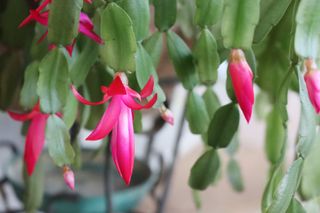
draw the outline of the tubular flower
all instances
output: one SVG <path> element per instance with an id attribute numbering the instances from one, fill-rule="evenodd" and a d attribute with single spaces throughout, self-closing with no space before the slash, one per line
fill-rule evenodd
<path id="1" fill-rule="evenodd" d="M 157 94 L 153 95 L 153 97 L 143 105 L 140 102 L 152 94 L 154 86 L 154 80 L 152 75 L 140 94 L 127 86 L 127 85 L 123 83 L 127 81 L 126 76 L 122 73 L 118 73 L 109 87 L 102 86 L 101 90 L 104 95 L 103 100 L 96 102 L 91 102 L 82 97 L 72 85 L 72 91 L 77 99 L 82 103 L 88 105 L 95 105 L 102 104 L 111 99 L 110 103 L 96 127 L 86 139 L 87 140 L 99 140 L 107 136 L 112 130 L 111 147 L 111 151 L 113 160 L 120 175 L 124 180 L 126 184 L 129 184 L 131 179 L 134 162 L 134 140 L 133 117 L 133 110 L 138 110 L 151 108 L 155 103 L 157 99 Z"/>
<path id="2" fill-rule="evenodd" d="M 48 27 L 48 24 L 49 10 L 44 10 L 49 3 L 53 0 L 44 0 L 39 6 L 39 7 L 34 10 L 30 10 L 30 13 L 28 17 L 27 17 L 20 23 L 19 28 L 20 28 L 28 24 L 33 21 L 35 21 L 44 26 Z M 99 36 L 93 31 L 94 27 L 94 26 L 91 20 L 85 13 L 81 12 L 80 14 L 79 21 L 79 27 L 78 31 L 96 42 L 103 45 L 103 41 L 100 36 Z M 65 46 L 66 49 L 70 55 L 72 55 L 72 51 L 75 43 L 75 39 L 72 44 Z M 48 32 L 47 30 L 39 39 L 38 42 L 41 42 L 47 36 Z M 50 49 L 54 48 L 55 46 L 54 44 L 50 44 Z M 84 1 L 89 3 L 92 1 L 90 0 L 86 0 Z"/>
<path id="3" fill-rule="evenodd" d="M 28 175 L 31 176 L 33 172 L 37 162 L 42 152 L 45 140 L 45 133 L 46 123 L 49 116 L 48 114 L 44 114 L 40 112 L 39 102 L 32 110 L 30 113 L 24 114 L 20 114 L 12 112 L 9 111 L 8 113 L 11 118 L 18 121 L 24 121 L 31 120 L 30 126 L 29 126 L 26 138 L 24 153 L 24 158 L 26 165 Z"/>
<path id="4" fill-rule="evenodd" d="M 305 80 L 308 92 L 309 98 L 317 114 L 318 113 L 320 112 L 320 72 L 317 68 L 317 67 L 313 60 L 309 59 L 305 60 L 306 72 L 304 76 L 304 80 Z"/>
<path id="5" fill-rule="evenodd" d="M 253 74 L 250 67 L 247 62 L 244 55 L 243 51 L 239 49 L 233 49 L 230 56 L 229 63 L 229 70 L 233 87 L 237 100 L 244 115 L 248 123 L 249 122 L 252 114 L 252 109 L 254 101 L 253 80 Z"/>

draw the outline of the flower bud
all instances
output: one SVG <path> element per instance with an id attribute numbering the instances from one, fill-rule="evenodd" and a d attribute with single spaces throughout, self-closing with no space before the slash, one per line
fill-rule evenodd
<path id="1" fill-rule="evenodd" d="M 74 173 L 69 166 L 64 166 L 63 169 L 63 174 L 64 180 L 67 186 L 72 190 L 76 189 L 75 188 L 75 180 Z"/>
<path id="2" fill-rule="evenodd" d="M 316 65 L 312 59 L 306 59 L 305 62 L 306 72 L 304 76 L 304 80 L 305 80 L 308 92 L 309 98 L 317 114 L 318 113 L 320 112 L 320 71 L 318 70 Z"/>
<path id="3" fill-rule="evenodd" d="M 229 71 L 234 91 L 236 98 L 243 113 L 248 123 L 249 122 L 252 114 L 252 109 L 254 101 L 253 80 L 253 74 L 250 67 L 247 62 L 244 54 L 241 49 L 232 49 L 229 60 Z"/>
<path id="4" fill-rule="evenodd" d="M 161 116 L 163 120 L 172 125 L 174 125 L 174 117 L 172 111 L 164 106 L 165 105 L 162 105 L 159 110 L 160 110 Z"/>

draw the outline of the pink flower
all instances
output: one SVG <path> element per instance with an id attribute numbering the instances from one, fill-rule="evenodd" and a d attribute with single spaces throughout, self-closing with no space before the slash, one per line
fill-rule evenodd
<path id="1" fill-rule="evenodd" d="M 91 102 L 83 98 L 72 85 L 72 90 L 76 98 L 81 102 L 87 105 L 96 105 L 104 103 L 111 99 L 110 103 L 107 108 L 100 121 L 95 128 L 87 138 L 87 140 L 99 140 L 107 136 L 112 131 L 111 147 L 112 157 L 118 171 L 120 175 L 124 180 L 126 184 L 129 184 L 131 179 L 134 162 L 134 139 L 133 118 L 133 114 L 132 110 L 138 110 L 151 108 L 155 103 L 157 99 L 157 93 L 148 101 L 143 105 L 137 102 L 136 100 L 140 101 L 146 98 L 152 94 L 154 86 L 154 80 L 152 75 L 140 94 L 133 90 L 122 82 L 127 82 L 126 76 L 122 73 L 116 75 L 109 87 L 102 86 L 101 90 L 104 94 L 103 100 L 96 102 Z"/>
<path id="2" fill-rule="evenodd" d="M 172 111 L 164 106 L 165 105 L 162 105 L 159 110 L 161 115 L 162 119 L 171 125 L 174 125 L 174 117 Z"/>
<path id="3" fill-rule="evenodd" d="M 305 64 L 307 71 L 304 76 L 304 80 L 305 80 L 308 92 L 309 98 L 317 114 L 318 113 L 320 112 L 320 72 L 317 68 L 316 64 L 310 59 L 309 59 L 305 61 Z"/>
<path id="4" fill-rule="evenodd" d="M 66 166 L 64 166 L 63 169 L 63 174 L 64 180 L 67 186 L 72 190 L 76 189 L 75 188 L 75 178 L 74 173 L 71 169 L 70 167 Z"/>
<path id="5" fill-rule="evenodd" d="M 248 123 L 249 122 L 252 114 L 252 109 L 254 101 L 253 80 L 253 74 L 250 67 L 247 62 L 244 55 L 243 51 L 239 49 L 233 49 L 230 56 L 229 63 L 229 70 L 233 87 L 237 100 L 244 115 Z"/>
<path id="6" fill-rule="evenodd" d="M 24 121 L 31 120 L 30 126 L 29 126 L 26 138 L 24 154 L 24 159 L 26 164 L 27 170 L 28 175 L 31 176 L 34 170 L 36 164 L 41 154 L 44 145 L 45 139 L 45 129 L 47 120 L 49 116 L 48 114 L 44 114 L 40 112 L 40 108 L 38 103 L 30 113 L 24 114 L 20 114 L 12 112 L 9 111 L 8 113 L 11 118 L 18 121 Z"/>
<path id="7" fill-rule="evenodd" d="M 20 23 L 19 28 L 20 28 L 28 24 L 33 20 L 37 22 L 42 25 L 47 27 L 48 25 L 49 10 L 47 10 L 43 11 L 48 4 L 51 3 L 51 0 L 46 0 L 42 2 L 42 3 L 38 8 L 34 10 L 30 10 L 30 15 L 26 18 Z M 80 14 L 79 21 L 79 32 L 83 34 L 100 44 L 103 44 L 103 41 L 100 36 L 97 35 L 94 31 L 94 26 L 91 20 L 85 13 L 81 12 Z M 72 44 L 68 45 L 65 47 L 71 57 L 73 49 L 73 48 L 75 44 L 75 39 Z M 47 36 L 48 32 L 47 30 L 39 39 L 38 42 L 40 42 Z M 56 48 L 55 44 L 51 44 L 49 49 Z M 91 3 L 91 0 L 86 0 L 86 2 Z"/>

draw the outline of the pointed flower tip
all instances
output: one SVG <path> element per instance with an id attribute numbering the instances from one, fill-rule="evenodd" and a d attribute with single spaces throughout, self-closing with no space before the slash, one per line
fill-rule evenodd
<path id="1" fill-rule="evenodd" d="M 66 184 L 70 189 L 74 191 L 75 189 L 75 179 L 74 174 L 70 167 L 66 166 L 64 166 L 63 169 L 63 174 L 64 180 Z"/>
<path id="2" fill-rule="evenodd" d="M 162 119 L 171 125 L 174 125 L 174 116 L 171 110 L 167 108 L 164 105 L 160 107 L 160 112 Z"/>
<path id="3" fill-rule="evenodd" d="M 309 59 L 305 61 L 306 71 L 305 76 L 304 74 L 304 79 L 306 83 L 308 94 L 310 101 L 312 104 L 317 114 L 320 112 L 320 72 L 317 67 L 313 60 Z"/>

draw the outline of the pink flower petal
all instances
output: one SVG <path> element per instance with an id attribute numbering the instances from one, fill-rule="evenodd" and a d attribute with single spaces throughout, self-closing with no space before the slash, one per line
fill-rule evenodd
<path id="1" fill-rule="evenodd" d="M 96 102 L 91 102 L 89 101 L 79 94 L 79 93 L 73 85 L 71 85 L 71 89 L 74 95 L 78 101 L 86 105 L 96 106 L 97 105 L 103 104 L 107 101 L 108 101 L 109 98 L 105 96 L 103 99 L 103 100 Z"/>
<path id="2" fill-rule="evenodd" d="M 150 101 L 149 101 L 144 105 L 142 105 L 136 102 L 131 96 L 127 95 L 122 96 L 122 100 L 125 104 L 125 105 L 133 110 L 149 109 L 150 108 L 154 105 L 157 100 L 157 94 L 155 94 Z"/>
<path id="3" fill-rule="evenodd" d="M 121 110 L 120 107 L 121 101 L 120 97 L 116 96 L 114 96 L 111 101 L 108 107 L 104 113 L 101 119 L 98 124 L 88 137 L 87 136 L 86 140 L 98 140 L 102 139 L 108 135 L 116 123 Z"/>
<path id="4" fill-rule="evenodd" d="M 154 85 L 154 78 L 155 77 L 151 76 L 148 81 L 144 87 L 141 91 L 141 93 L 140 93 L 142 98 L 145 98 L 151 95 L 153 91 Z"/>
<path id="5" fill-rule="evenodd" d="M 40 114 L 39 112 L 32 120 L 27 133 L 25 147 L 24 155 L 24 159 L 26 164 L 27 170 L 28 175 L 31 176 L 33 172 L 37 162 L 41 154 L 44 145 L 45 139 L 45 133 L 46 123 L 48 116 L 49 115 Z"/>
<path id="6" fill-rule="evenodd" d="M 81 25 L 89 30 L 93 30 L 94 28 L 94 26 L 91 20 L 88 15 L 82 12 L 81 11 L 79 19 L 80 25 Z"/>
<path id="7" fill-rule="evenodd" d="M 8 112 L 9 116 L 13 119 L 17 121 L 26 121 L 31 119 L 37 115 L 38 113 L 39 115 L 39 112 L 32 110 L 34 111 L 29 112 L 31 113 L 21 114 L 9 111 Z"/>
<path id="8" fill-rule="evenodd" d="M 87 28 L 87 27 L 81 24 L 79 26 L 79 32 L 85 35 L 93 40 L 99 44 L 103 44 L 104 43 L 101 37 L 99 36 L 94 32 L 92 32 L 94 31 Z"/>
<path id="9" fill-rule="evenodd" d="M 112 82 L 109 86 L 107 90 L 107 94 L 110 96 L 120 95 L 124 95 L 128 92 L 127 91 L 124 85 L 123 84 L 120 76 L 116 76 Z"/>
<path id="10" fill-rule="evenodd" d="M 130 184 L 134 163 L 134 135 L 133 128 L 132 113 L 131 109 L 127 107 L 121 102 L 121 113 L 120 113 L 116 129 L 116 133 L 113 136 L 117 138 L 112 138 L 112 156 L 117 168 L 120 175 L 128 186 Z"/>

